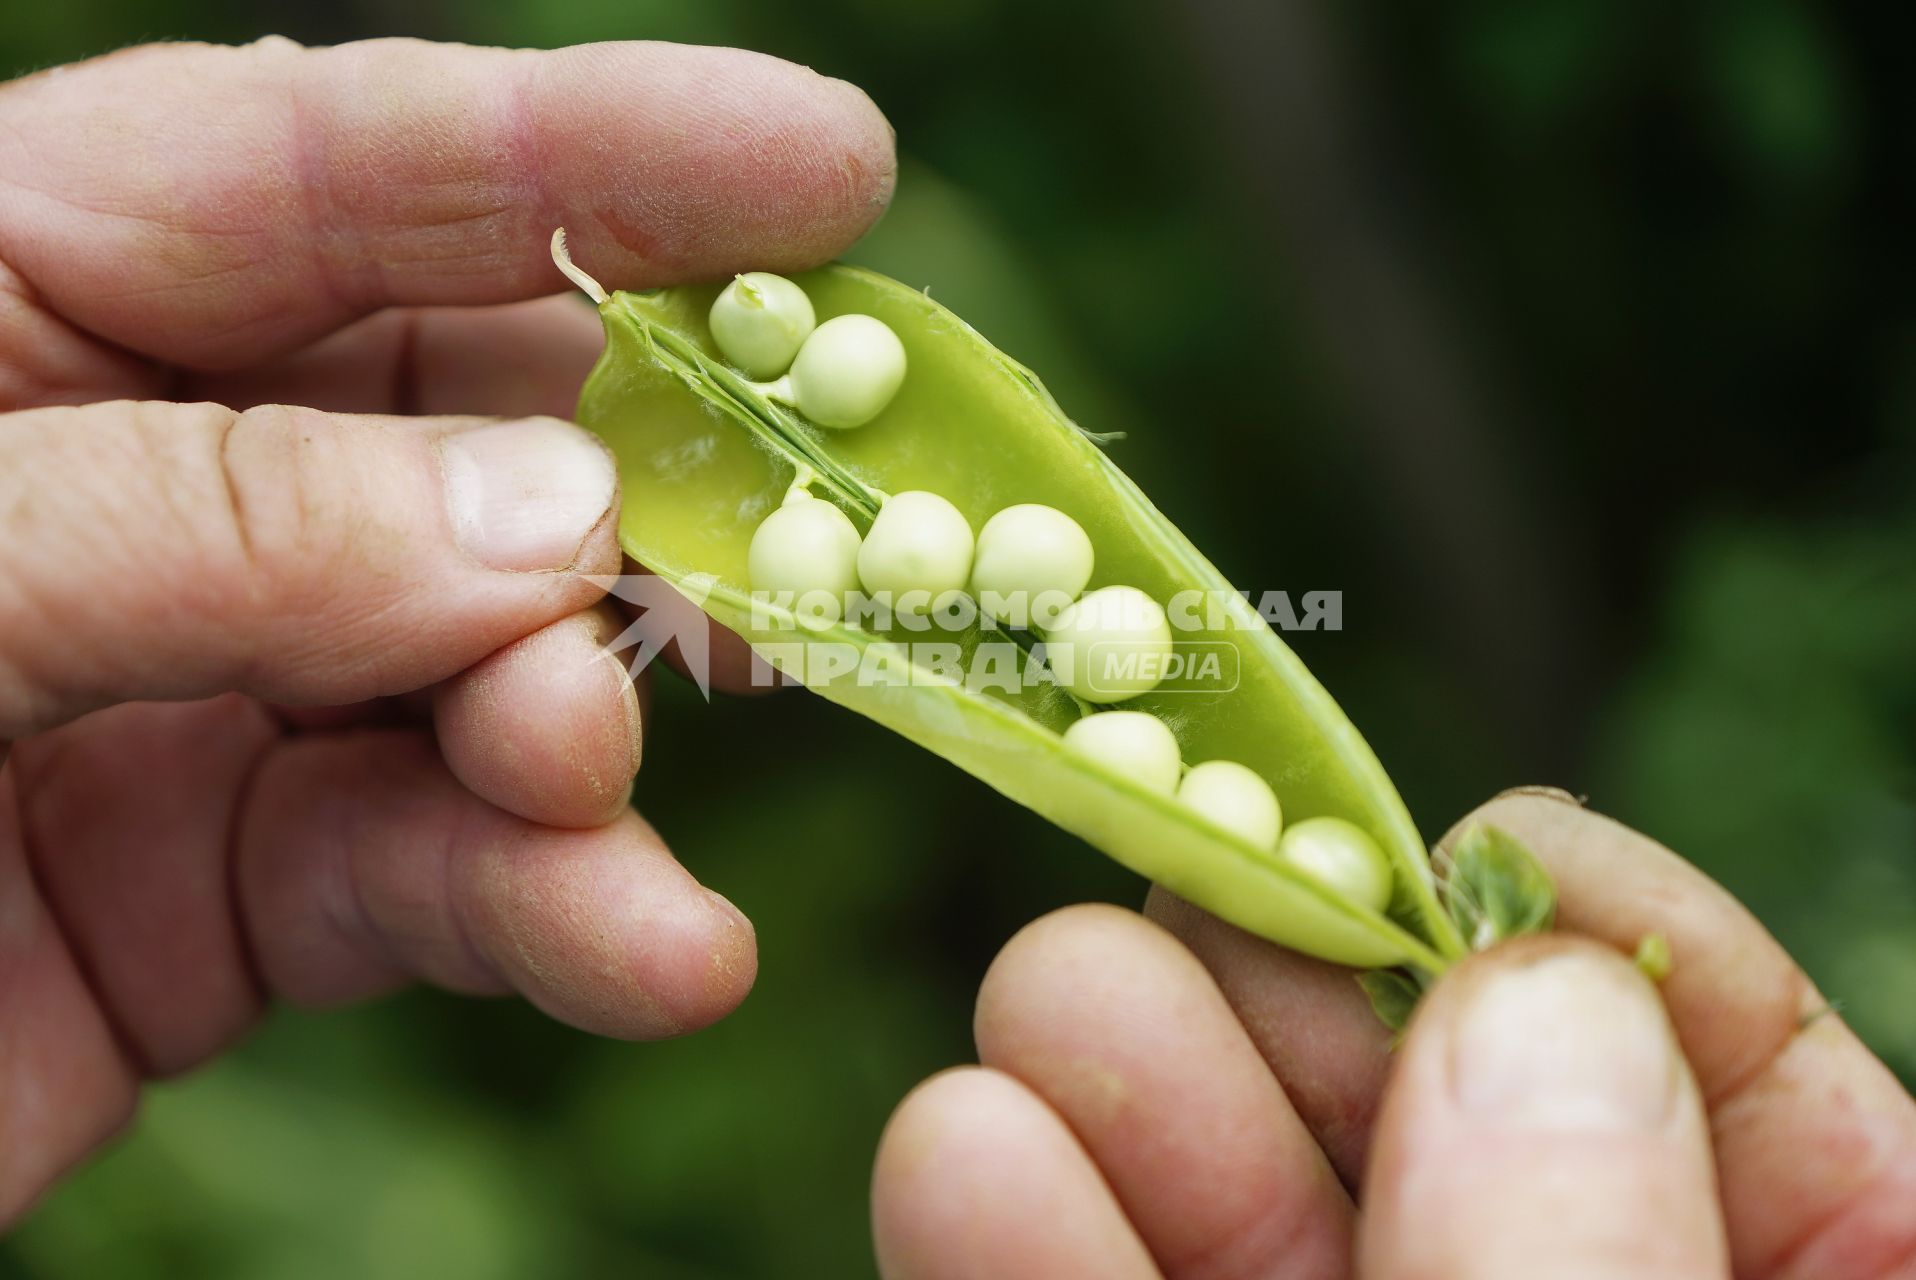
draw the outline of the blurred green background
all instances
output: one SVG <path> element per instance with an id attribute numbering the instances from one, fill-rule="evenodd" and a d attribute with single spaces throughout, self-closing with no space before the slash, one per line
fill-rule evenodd
<path id="1" fill-rule="evenodd" d="M 896 124 L 905 163 L 894 210 L 854 257 L 933 291 L 1037 370 L 1087 426 L 1131 431 L 1117 457 L 1235 581 L 1345 592 L 1343 633 L 1298 636 L 1298 647 L 1371 739 L 1429 834 L 1507 784 L 1557 782 L 1678 847 L 1753 906 L 1907 1081 L 1916 1072 L 1916 284 L 1906 248 L 1916 154 L 1911 10 L 1753 0 L 1474 0 L 1448 5 L 1052 0 L 613 0 L 263 4 L 232 0 L 75 0 L 11 8 L 0 30 L 0 70 L 28 70 L 159 37 L 243 40 L 273 30 L 316 44 L 382 33 L 534 46 L 633 36 L 753 46 L 864 84 Z M 688 864 L 756 919 L 762 983 L 734 1019 L 679 1044 L 595 1043 L 513 1006 L 415 994 L 339 1014 L 280 1013 L 228 1061 L 153 1091 L 139 1128 L 0 1244 L 0 1273 L 39 1276 L 837 1276 L 869 1273 L 864 1189 L 883 1118 L 918 1077 L 969 1056 L 969 998 L 994 949 L 1035 914 L 1086 897 L 1136 903 L 1143 886 L 951 769 L 814 698 L 702 704 L 677 684 L 660 695 L 639 801 Z"/>

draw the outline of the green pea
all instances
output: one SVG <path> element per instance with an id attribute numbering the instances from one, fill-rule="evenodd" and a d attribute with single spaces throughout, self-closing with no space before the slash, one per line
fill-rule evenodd
<path id="1" fill-rule="evenodd" d="M 896 606 L 909 594 L 924 592 L 927 604 L 946 593 L 963 589 L 971 569 L 974 545 L 973 533 L 963 514 L 945 498 L 928 491 L 900 492 L 885 500 L 857 556 L 858 578 L 868 593 L 888 593 Z"/>
<path id="2" fill-rule="evenodd" d="M 1031 626 L 1033 616 L 1049 598 L 1061 605 L 1075 600 L 1084 591 L 1094 568 L 1094 548 L 1089 536 L 1074 519 L 1053 507 L 1025 502 L 994 513 L 979 532 L 970 585 L 988 616 L 1023 627 Z"/>
<path id="3" fill-rule="evenodd" d="M 858 586 L 857 563 L 862 542 L 854 523 L 832 503 L 808 495 L 796 494 L 775 510 L 754 530 L 748 552 L 748 578 L 753 591 L 775 595 L 790 592 L 807 616 L 837 620 L 842 614 L 844 597 Z"/>
<path id="4" fill-rule="evenodd" d="M 1208 593 L 1219 610 L 1176 632 L 1173 655 L 1223 654 L 1224 677 L 1210 682 L 1184 672 L 1132 693 L 1124 708 L 1170 724 L 1186 758 L 1237 762 L 1273 784 L 1294 829 L 1319 816 L 1349 822 L 1381 849 L 1395 893 L 1389 902 L 1356 898 L 1196 811 L 1162 786 L 1163 772 L 1115 769 L 1079 746 L 1117 711 L 1090 715 L 1070 690 L 1039 678 L 1000 684 L 953 678 L 915 662 L 908 631 L 848 617 L 808 635 L 863 655 L 902 653 L 911 681 L 876 684 L 853 673 L 805 674 L 814 692 L 893 729 L 1173 892 L 1260 936 L 1339 963 L 1441 971 L 1468 947 L 1438 898 L 1425 847 L 1400 798 L 1358 732 L 1275 632 L 1053 400 L 1037 377 L 919 290 L 861 269 L 833 265 L 794 277 L 821 321 L 786 377 L 802 386 L 810 349 L 841 318 L 868 317 L 894 336 L 910 374 L 858 407 L 879 406 L 857 430 L 826 430 L 800 395 L 797 414 L 727 362 L 708 326 L 716 285 L 606 295 L 586 278 L 579 282 L 601 300 L 608 345 L 580 400 L 578 420 L 603 435 L 619 459 L 626 498 L 620 538 L 633 559 L 694 595 L 708 614 L 776 659 L 794 638 L 775 611 L 753 613 L 749 553 L 762 519 L 798 477 L 873 537 L 906 493 L 936 494 L 974 529 L 1005 509 L 1034 503 L 1069 513 L 1093 546 L 1100 587 L 1078 601 L 1071 626 L 1043 628 L 1047 644 L 1102 617 L 1099 592 L 1120 585 L 1161 606 L 1188 592 Z M 966 654 L 1003 650 L 1005 635 L 980 621 L 958 637 Z M 966 582 L 953 557 L 940 563 L 941 581 Z M 1171 648 L 1153 627 L 1149 647 Z"/>
<path id="5" fill-rule="evenodd" d="M 1060 613 L 1054 625 L 1045 630 L 1046 656 L 1061 683 L 1084 701 L 1101 704 L 1124 701 L 1148 692 L 1162 683 L 1174 640 L 1163 608 L 1146 593 L 1132 586 L 1116 585 L 1092 591 Z"/>
<path id="6" fill-rule="evenodd" d="M 865 315 L 842 315 L 820 324 L 799 348 L 788 375 L 764 389 L 769 398 L 794 406 L 812 422 L 826 428 L 847 429 L 863 426 L 881 413 L 895 396 L 906 375 L 907 355 L 896 334 L 881 321 Z"/>
<path id="7" fill-rule="evenodd" d="M 1064 742 L 1081 755 L 1148 790 L 1167 796 L 1178 789 L 1180 766 L 1179 746 L 1173 732 L 1162 720 L 1145 712 L 1111 711 L 1086 716 L 1072 723 L 1064 732 Z"/>
<path id="8" fill-rule="evenodd" d="M 1271 786 L 1249 768 L 1232 761 L 1212 760 L 1192 766 L 1177 788 L 1178 799 L 1216 825 L 1239 836 L 1260 849 L 1277 848 L 1282 815 L 1279 802 Z"/>
<path id="9" fill-rule="evenodd" d="M 750 272 L 739 275 L 719 292 L 708 313 L 709 330 L 722 356 L 756 380 L 772 379 L 784 374 L 815 327 L 815 309 L 802 288 L 786 278 L 766 272 Z"/>
<path id="10" fill-rule="evenodd" d="M 1393 874 L 1383 852 L 1368 834 L 1352 823 L 1337 817 L 1321 816 L 1296 823 L 1286 830 L 1277 847 L 1279 858 L 1357 902 L 1380 912 L 1390 902 Z"/>

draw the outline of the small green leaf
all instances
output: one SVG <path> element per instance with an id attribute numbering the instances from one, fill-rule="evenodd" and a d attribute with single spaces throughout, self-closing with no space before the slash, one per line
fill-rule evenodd
<path id="1" fill-rule="evenodd" d="M 1449 913 L 1474 950 L 1483 950 L 1510 938 L 1549 930 L 1555 918 L 1555 885 L 1536 857 L 1520 842 L 1501 829 L 1477 824 L 1466 831 L 1449 852 L 1449 867 L 1444 886 Z"/>
<path id="2" fill-rule="evenodd" d="M 1399 970 L 1372 970 L 1357 975 L 1357 982 L 1367 995 L 1374 1011 L 1382 1022 L 1394 1032 L 1402 1032 L 1409 1020 L 1421 993 L 1420 986 L 1408 976 Z"/>

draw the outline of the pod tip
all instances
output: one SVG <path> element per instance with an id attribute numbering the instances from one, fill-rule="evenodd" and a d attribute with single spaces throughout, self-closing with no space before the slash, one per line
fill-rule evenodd
<path id="1" fill-rule="evenodd" d="M 551 255 L 555 264 L 562 273 L 590 297 L 597 304 L 604 305 L 609 295 L 597 280 L 577 266 L 572 260 L 569 253 L 565 229 L 561 226 L 555 229 L 551 241 Z"/>

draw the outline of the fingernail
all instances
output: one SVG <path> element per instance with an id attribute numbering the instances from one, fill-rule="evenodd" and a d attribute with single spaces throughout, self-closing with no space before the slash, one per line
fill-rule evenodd
<path id="1" fill-rule="evenodd" d="M 1680 1060 L 1668 1023 L 1657 999 L 1621 961 L 1613 965 L 1596 956 L 1565 953 L 1488 975 L 1466 997 L 1470 1003 L 1454 1023 L 1451 1056 L 1452 1092 L 1463 1109 L 1501 1127 L 1536 1130 L 1655 1130 L 1671 1112 Z"/>
<path id="2" fill-rule="evenodd" d="M 490 569 L 520 572 L 563 570 L 574 564 L 588 535 L 604 518 L 616 495 L 616 473 L 610 454 L 594 437 L 572 424 L 550 417 L 477 426 L 446 437 L 441 444 L 442 464 L 453 528 L 462 550 Z"/>

